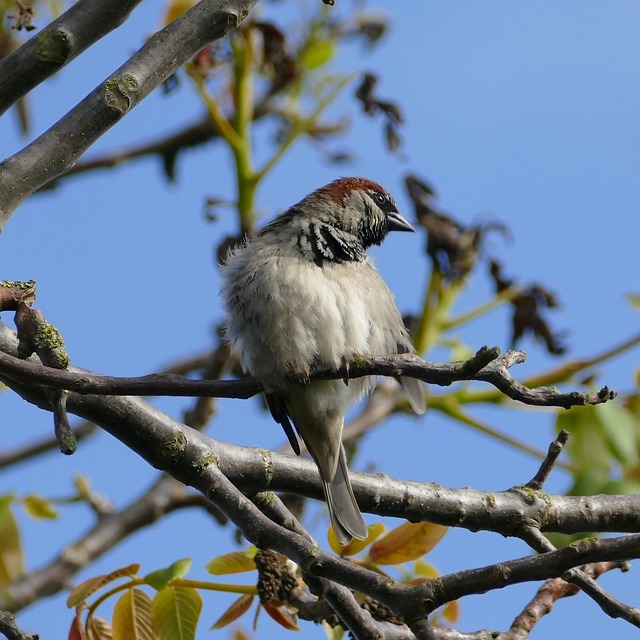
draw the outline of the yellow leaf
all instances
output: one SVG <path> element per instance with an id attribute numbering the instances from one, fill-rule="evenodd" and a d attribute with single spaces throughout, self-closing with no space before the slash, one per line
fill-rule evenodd
<path id="1" fill-rule="evenodd" d="M 165 24 L 168 24 L 174 20 L 194 5 L 196 0 L 173 0 L 169 5 L 166 12 L 165 17 Z"/>
<path id="2" fill-rule="evenodd" d="M 231 605 L 214 624 L 210 630 L 214 630 L 222 628 L 233 622 L 244 614 L 250 607 L 255 596 L 247 595 L 243 595 Z"/>
<path id="3" fill-rule="evenodd" d="M 56 519 L 59 514 L 53 506 L 51 502 L 45 498 L 37 494 L 29 494 L 23 499 L 22 504 L 29 515 L 37 519 Z"/>
<path id="4" fill-rule="evenodd" d="M 18 526 L 15 518 L 11 509 L 11 503 L 13 499 L 11 496 L 3 496 L 0 500 L 0 586 L 7 585 L 24 573 L 24 558 Z"/>
<path id="5" fill-rule="evenodd" d="M 92 616 L 88 622 L 88 631 L 90 640 L 112 640 L 113 636 L 112 628 L 109 622 L 103 618 Z"/>
<path id="6" fill-rule="evenodd" d="M 140 564 L 133 564 L 126 567 L 118 569 L 108 574 L 102 575 L 89 579 L 78 585 L 72 590 L 67 600 L 67 606 L 70 608 L 76 607 L 84 601 L 91 595 L 107 584 L 122 577 L 132 577 L 136 575 L 140 567 Z"/>
<path id="7" fill-rule="evenodd" d="M 384 565 L 395 564 L 417 559 L 428 552 L 437 544 L 447 531 L 447 527 L 430 523 L 414 523 L 406 522 L 395 529 L 373 544 L 369 552 L 370 559 L 378 564 Z"/>
<path id="8" fill-rule="evenodd" d="M 377 539 L 384 531 L 384 525 L 381 523 L 376 523 L 372 525 L 368 525 L 368 534 L 366 540 L 359 540 L 355 539 L 349 544 L 345 546 L 340 545 L 331 526 L 329 528 L 327 536 L 331 549 L 337 554 L 346 557 L 355 555 L 364 549 Z"/>
<path id="9" fill-rule="evenodd" d="M 156 633 L 154 637 L 160 640 L 194 640 L 198 621 L 202 608 L 202 600 L 198 591 L 190 587 L 174 587 L 170 585 L 157 593 L 153 601 L 152 612 L 153 628 Z"/>
<path id="10" fill-rule="evenodd" d="M 322 624 L 327 640 L 341 640 L 344 636 L 345 632 L 343 628 L 339 625 L 333 627 L 323 620 Z"/>
<path id="11" fill-rule="evenodd" d="M 256 569 L 254 559 L 245 552 L 231 552 L 217 557 L 208 562 L 205 567 L 208 572 L 214 575 L 219 575 L 232 574 L 254 570 Z"/>
<path id="12" fill-rule="evenodd" d="M 422 560 L 417 560 L 414 567 L 414 572 L 418 575 L 433 579 L 440 576 L 439 572 L 433 565 Z"/>
<path id="13" fill-rule="evenodd" d="M 445 619 L 452 624 L 458 622 L 460 613 L 458 601 L 450 601 L 444 608 L 442 614 Z"/>
<path id="14" fill-rule="evenodd" d="M 143 591 L 139 589 L 128 589 L 117 602 L 113 611 L 113 640 L 156 640 L 152 625 L 151 614 L 152 602 L 150 597 Z"/>

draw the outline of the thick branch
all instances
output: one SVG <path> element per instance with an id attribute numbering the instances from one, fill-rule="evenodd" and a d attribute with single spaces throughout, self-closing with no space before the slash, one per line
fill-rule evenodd
<path id="1" fill-rule="evenodd" d="M 52 127 L 33 142 L 0 165 L 0 232 L 19 204 L 33 192 L 68 169 L 98 138 L 125 115 L 185 62 L 209 43 L 223 37 L 244 19 L 257 0 L 201 0 L 198 4 L 156 34 L 128 61 Z"/>
<path id="2" fill-rule="evenodd" d="M 18 49 L 0 61 L 0 116 L 21 97 L 26 94 L 47 78 L 55 73 L 101 38 L 125 22 L 132 10 L 142 0 L 80 0 L 47 27 L 34 36 Z"/>

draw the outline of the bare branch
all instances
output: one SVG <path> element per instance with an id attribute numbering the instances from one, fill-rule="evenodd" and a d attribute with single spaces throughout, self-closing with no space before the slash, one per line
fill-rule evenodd
<path id="1" fill-rule="evenodd" d="M 544 484 L 548 478 L 558 457 L 568 440 L 570 433 L 563 429 L 549 447 L 548 453 L 535 476 L 525 486 L 537 491 L 542 489 Z"/>
<path id="2" fill-rule="evenodd" d="M 31 459 L 39 455 L 60 447 L 57 437 L 43 439 L 19 449 L 0 454 L 0 469 Z M 76 442 L 94 433 L 97 427 L 93 424 L 89 422 L 85 422 L 73 430 Z M 12 428 L 9 423 L 8 428 Z"/>
<path id="3" fill-rule="evenodd" d="M 494 531 L 504 535 L 522 537 L 522 532 L 535 525 L 542 531 L 569 533 L 589 531 L 636 532 L 640 530 L 640 495 L 560 496 L 518 487 L 503 492 L 489 492 L 470 489 L 451 489 L 433 484 L 395 480 L 386 476 L 352 472 L 351 478 L 359 504 L 364 511 L 418 521 L 426 520 L 448 526 Z M 243 490 L 252 493 L 268 490 L 283 491 L 320 499 L 322 492 L 316 468 L 311 461 L 269 451 L 237 446 L 215 440 L 188 428 L 140 398 L 115 396 L 107 398 L 96 395 L 81 396 L 71 392 L 68 401 L 69 411 L 98 424 L 153 465 L 190 484 L 197 470 L 215 461 L 230 480 Z M 28 401 L 51 410 L 43 388 L 26 386 L 0 375 L 8 385 Z M 0 350 L 15 351 L 17 343 L 15 333 L 0 323 Z"/>
<path id="4" fill-rule="evenodd" d="M 567 407 L 602 403 L 614 398 L 616 394 L 606 387 L 597 393 L 585 392 L 563 393 L 552 387 L 530 389 L 515 381 L 506 368 L 524 360 L 525 353 L 510 351 L 498 358 L 499 350 L 483 348 L 473 357 L 466 361 L 450 363 L 427 362 L 414 355 L 407 355 L 387 357 L 357 357 L 347 367 L 334 371 L 323 371 L 312 374 L 310 378 L 325 379 L 355 378 L 368 375 L 407 376 L 417 378 L 426 382 L 441 385 L 448 385 L 455 381 L 470 380 L 487 381 L 501 389 L 508 388 L 510 397 L 521 402 L 538 406 L 554 406 Z M 193 380 L 170 374 L 156 374 L 130 378 L 98 375 L 84 370 L 60 371 L 17 359 L 5 353 L 0 353 L 0 373 L 22 384 L 37 384 L 56 389 L 64 389 L 83 394 L 120 395 L 208 396 L 245 399 L 260 392 L 260 388 L 253 378 L 233 381 L 205 380 Z"/>
<path id="5" fill-rule="evenodd" d="M 4 113 L 11 105 L 43 81 L 58 71 L 77 56 L 104 36 L 124 23 L 133 9 L 142 0 L 80 0 L 67 11 L 19 48 L 0 60 L 0 116 Z"/>
<path id="6" fill-rule="evenodd" d="M 52 127 L 33 142 L 0 165 L 0 232 L 4 227 L 12 213 L 23 200 L 42 186 L 68 169 L 98 138 L 142 101 L 147 95 L 173 73 L 187 60 L 209 43 L 224 36 L 244 19 L 257 0 L 202 0 L 169 25 L 155 34 L 136 54 Z"/>
<path id="7" fill-rule="evenodd" d="M 558 600 L 562 598 L 576 595 L 580 590 L 575 586 L 560 578 L 553 578 L 545 582 L 538 590 L 536 594 L 523 610 L 514 620 L 509 630 L 497 636 L 496 640 L 526 640 L 535 626 L 545 615 L 549 614 Z M 620 569 L 624 571 L 628 569 L 628 562 L 601 562 L 580 567 L 580 571 L 594 579 L 606 572 L 615 569 Z"/>
<path id="8" fill-rule="evenodd" d="M 170 477 L 163 475 L 151 488 L 120 511 L 102 517 L 90 530 L 75 541 L 63 548 L 59 556 L 50 563 L 38 570 L 31 571 L 9 585 L 4 586 L 0 596 L 0 610 L 17 611 L 45 596 L 54 594 L 67 587 L 70 581 L 76 573 L 103 554 L 112 550 L 115 545 L 130 534 L 156 521 L 168 513 L 182 507 L 194 505 L 193 498 L 185 490 L 184 486 Z"/>
<path id="9" fill-rule="evenodd" d="M 416 621 L 447 601 L 521 582 L 559 577 L 577 565 L 598 561 L 620 561 L 640 556 L 640 534 L 605 540 L 583 540 L 563 549 L 445 576 L 420 586 L 399 585 L 386 578 L 320 551 L 312 541 L 282 527 L 259 511 L 241 492 L 270 489 L 283 490 L 320 498 L 321 492 L 317 471 L 311 462 L 265 451 L 234 446 L 213 440 L 177 422 L 139 398 L 114 396 L 109 398 L 69 393 L 69 410 L 99 424 L 156 467 L 167 471 L 177 479 L 196 488 L 239 527 L 245 537 L 258 546 L 276 550 L 300 564 L 304 571 L 318 578 L 325 578 L 369 595 L 399 616 Z M 522 531 L 535 525 L 542 530 L 568 531 L 575 530 L 637 531 L 640 527 L 640 496 L 563 497 L 546 494 L 521 487 L 498 493 L 448 489 L 435 485 L 397 481 L 370 474 L 353 474 L 353 485 L 362 510 L 408 518 L 415 521 L 426 520 L 477 530 L 484 529 L 521 537 Z M 33 386 L 25 387 L 7 377 L 6 382 L 26 399 L 48 408 L 44 390 Z M 15 334 L 0 325 L 0 347 L 9 350 L 16 347 Z M 438 637 L 437 632 L 415 621 L 410 628 L 421 637 Z"/>
<path id="10" fill-rule="evenodd" d="M 549 398 L 554 397 L 554 406 L 561 406 L 565 408 L 582 405 L 597 404 L 613 399 L 617 393 L 605 387 L 596 392 L 588 393 L 578 392 L 560 393 L 556 387 L 540 387 L 531 389 L 514 380 L 508 371 L 511 366 L 524 362 L 526 357 L 523 351 L 508 351 L 500 358 L 487 367 L 473 379 L 483 380 L 492 384 L 509 397 L 524 403 L 537 406 L 549 406 Z"/>
<path id="11" fill-rule="evenodd" d="M 640 609 L 627 605 L 610 594 L 599 585 L 594 578 L 578 568 L 572 568 L 562 575 L 563 580 L 576 586 L 589 596 L 600 606 L 603 611 L 613 618 L 621 618 L 637 627 L 640 627 Z M 556 551 L 554 545 L 534 527 L 523 531 L 522 538 L 530 544 L 533 548 L 541 553 L 548 553 Z"/>
<path id="12" fill-rule="evenodd" d="M 475 594 L 519 583 L 562 576 L 566 571 L 584 563 L 607 561 L 618 562 L 640 557 L 640 533 L 617 538 L 603 539 L 584 539 L 560 549 L 535 556 L 524 557 L 477 569 L 466 570 L 438 578 L 431 583 L 434 587 L 422 585 L 425 591 L 425 597 L 433 596 L 438 606 L 466 595 Z"/>
<path id="13" fill-rule="evenodd" d="M 5 611 L 0 611 L 0 632 L 9 640 L 38 640 L 39 636 L 22 631 L 17 625 L 15 618 L 12 613 Z"/>

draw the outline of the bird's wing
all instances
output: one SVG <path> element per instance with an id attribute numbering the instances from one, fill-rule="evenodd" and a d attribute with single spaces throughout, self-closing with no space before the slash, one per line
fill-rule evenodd
<path id="1" fill-rule="evenodd" d="M 283 396 L 272 393 L 264 393 L 265 399 L 272 416 L 277 423 L 281 424 L 290 444 L 296 455 L 300 455 L 300 445 L 285 404 Z"/>

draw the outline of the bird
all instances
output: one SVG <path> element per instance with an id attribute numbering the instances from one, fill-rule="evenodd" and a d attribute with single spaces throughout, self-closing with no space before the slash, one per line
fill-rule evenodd
<path id="1" fill-rule="evenodd" d="M 310 379 L 310 373 L 320 370 L 340 370 L 356 356 L 385 356 L 415 352 L 393 294 L 365 252 L 372 246 L 381 244 L 390 231 L 414 231 L 387 190 L 374 181 L 363 177 L 343 177 L 317 189 L 276 217 L 260 231 L 229 251 L 221 267 L 223 283 L 221 293 L 226 311 L 225 336 L 245 371 L 256 378 L 272 416 L 283 428 L 295 453 L 300 456 L 299 435 L 318 468 L 335 538 L 343 547 L 355 539 L 366 540 L 368 531 L 351 487 L 342 436 L 345 414 L 349 407 L 375 387 L 376 376 L 339 380 Z M 414 411 L 420 415 L 425 410 L 423 390 L 419 379 L 400 377 L 401 386 Z"/>

